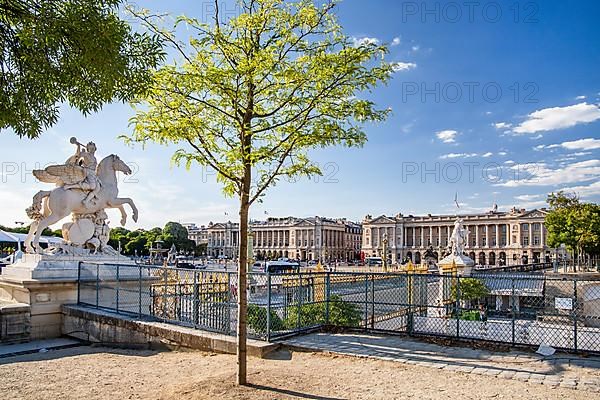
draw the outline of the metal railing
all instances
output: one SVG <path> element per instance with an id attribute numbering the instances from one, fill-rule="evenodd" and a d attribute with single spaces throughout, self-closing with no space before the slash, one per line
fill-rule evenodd
<path id="1" fill-rule="evenodd" d="M 423 336 L 434 336 L 535 346 L 542 344 L 574 351 L 600 352 L 600 279 L 555 278 L 541 274 L 475 272 L 471 277 L 427 274 L 346 272 L 299 272 L 283 274 L 250 273 L 248 281 L 248 331 L 252 337 L 268 340 L 325 327 L 348 328 Z M 82 263 L 79 269 L 78 303 L 144 318 L 149 318 L 227 334 L 234 334 L 237 322 L 237 273 L 150 266 L 94 264 Z"/>

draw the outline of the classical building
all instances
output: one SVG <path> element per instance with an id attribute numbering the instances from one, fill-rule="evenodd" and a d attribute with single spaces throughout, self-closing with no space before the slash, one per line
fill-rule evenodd
<path id="1" fill-rule="evenodd" d="M 269 218 L 264 221 L 251 221 L 250 225 L 253 236 L 253 247 L 255 259 L 273 259 L 282 257 L 303 260 L 353 260 L 359 258 L 362 232 L 361 225 L 344 219 L 332 219 L 320 217 L 301 218 L 293 217 Z M 208 254 L 213 257 L 224 256 L 230 258 L 237 256 L 239 239 L 239 224 L 229 222 L 225 223 L 209 224 L 207 229 L 208 235 Z"/>
<path id="2" fill-rule="evenodd" d="M 239 242 L 239 223 L 234 223 L 230 221 L 222 223 L 216 223 L 210 222 L 207 228 L 207 256 L 217 257 L 236 258 L 238 254 Z"/>
<path id="3" fill-rule="evenodd" d="M 526 210 L 514 208 L 508 212 L 491 211 L 487 213 L 464 215 L 459 215 L 469 233 L 465 251 L 478 265 L 500 265 L 543 262 L 550 258 L 550 250 L 546 245 L 546 231 L 544 225 L 544 219 L 547 212 L 543 209 Z M 419 264 L 426 251 L 431 247 L 435 258 L 440 259 L 442 254 L 446 251 L 456 215 L 436 215 L 416 216 L 399 214 L 393 217 L 383 216 L 373 218 L 368 214 L 363 221 L 363 234 L 362 251 L 365 256 L 382 256 L 384 238 L 387 238 L 388 257 L 394 262 L 409 260 Z"/>
<path id="4" fill-rule="evenodd" d="M 181 225 L 187 229 L 188 233 L 188 239 L 193 240 L 197 245 L 204 244 L 208 244 L 208 231 L 206 226 L 202 224 L 199 228 L 195 223 L 182 223 Z"/>

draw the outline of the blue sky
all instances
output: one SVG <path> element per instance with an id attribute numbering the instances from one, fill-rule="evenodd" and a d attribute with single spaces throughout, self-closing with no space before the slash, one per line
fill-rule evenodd
<path id="1" fill-rule="evenodd" d="M 336 13 L 347 34 L 359 40 L 375 40 L 391 44 L 388 60 L 398 63 L 398 69 L 389 85 L 379 88 L 370 96 L 382 107 L 392 107 L 393 115 L 383 124 L 366 127 L 370 142 L 360 149 L 331 148 L 314 152 L 313 156 L 324 168 L 326 176 L 315 181 L 303 180 L 294 184 L 283 181 L 270 191 L 262 204 L 255 205 L 250 217 L 322 215 L 360 220 L 366 214 L 398 214 L 455 213 L 453 199 L 457 191 L 462 212 L 487 211 L 495 201 L 501 210 L 516 206 L 527 208 L 542 207 L 547 193 L 564 188 L 577 191 L 584 200 L 599 202 L 600 196 L 600 78 L 600 27 L 597 23 L 600 1 L 479 1 L 470 8 L 469 2 L 424 2 L 343 0 Z M 135 174 L 120 184 L 121 196 L 132 197 L 140 209 L 139 223 L 128 222 L 127 228 L 159 226 L 170 220 L 200 223 L 236 218 L 237 200 L 224 198 L 212 172 L 197 167 L 189 171 L 169 165 L 173 149 L 153 145 L 129 148 L 116 137 L 129 132 L 128 121 L 133 112 L 127 104 L 112 104 L 87 117 L 64 106 L 60 122 L 35 141 L 19 139 L 10 132 L 0 132 L 1 183 L 0 200 L 0 223 L 10 225 L 27 219 L 24 212 L 35 192 L 49 185 L 36 182 L 28 171 L 40 165 L 63 161 L 74 151 L 67 138 L 75 136 L 81 141 L 95 140 L 100 156 L 116 153 L 133 167 Z M 201 18 L 210 17 L 209 2 L 187 1 L 139 1 L 138 6 Z M 111 213 L 112 226 L 117 226 L 117 213 Z M 236 10 L 228 1 L 227 10 Z"/>

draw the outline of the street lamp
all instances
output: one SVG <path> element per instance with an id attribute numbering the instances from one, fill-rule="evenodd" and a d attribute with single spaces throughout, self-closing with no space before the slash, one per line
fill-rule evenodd
<path id="1" fill-rule="evenodd" d="M 387 250 L 388 242 L 387 233 L 384 233 L 382 242 L 383 244 L 383 263 L 382 261 L 383 271 L 386 272 L 387 272 Z"/>

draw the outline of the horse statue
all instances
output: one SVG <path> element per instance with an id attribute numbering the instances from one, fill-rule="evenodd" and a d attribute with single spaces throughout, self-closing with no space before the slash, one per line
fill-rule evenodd
<path id="1" fill-rule="evenodd" d="M 132 218 L 137 223 L 138 215 L 138 210 L 131 198 L 118 198 L 117 172 L 122 172 L 127 175 L 132 173 L 131 169 L 116 155 L 112 154 L 100 161 L 95 169 L 94 177 L 99 183 L 92 188 L 86 187 L 83 183 L 90 178 L 88 170 L 91 165 L 95 166 L 95 157 L 84 151 L 80 153 L 79 144 L 73 137 L 70 142 L 79 145 L 75 158 L 67 160 L 67 164 L 50 166 L 43 170 L 35 170 L 34 175 L 43 182 L 54 183 L 59 186 L 52 190 L 38 192 L 33 198 L 33 205 L 27 209 L 27 213 L 33 220 L 25 242 L 26 251 L 30 253 L 42 253 L 42 249 L 39 244 L 40 236 L 43 230 L 49 226 L 56 223 L 69 215 L 73 213 L 75 224 L 86 217 L 92 231 L 89 235 L 90 241 L 93 236 L 96 222 L 89 222 L 97 220 L 106 208 L 116 208 L 120 210 L 121 216 L 121 225 L 125 225 L 127 217 L 123 204 L 128 204 L 133 211 Z M 86 165 L 84 161 L 90 159 L 94 161 Z M 95 151 L 95 145 L 90 147 Z M 98 247 L 97 242 L 94 247 Z"/>

